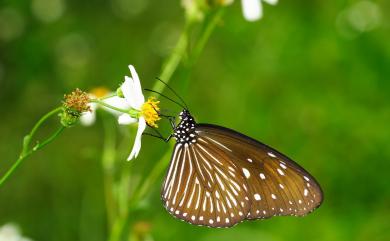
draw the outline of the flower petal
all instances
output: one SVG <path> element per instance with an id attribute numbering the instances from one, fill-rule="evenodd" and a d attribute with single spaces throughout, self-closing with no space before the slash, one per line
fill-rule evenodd
<path id="1" fill-rule="evenodd" d="M 146 127 L 146 122 L 144 118 L 142 117 L 139 118 L 139 119 L 137 132 L 135 140 L 132 151 L 131 152 L 127 160 L 129 161 L 130 160 L 137 157 L 141 148 L 141 142 L 142 134 L 144 131 Z"/>
<path id="2" fill-rule="evenodd" d="M 247 21 L 255 21 L 261 19 L 263 15 L 263 12 L 261 0 L 243 0 L 241 1 L 242 5 L 243 15 Z"/>
<path id="3" fill-rule="evenodd" d="M 265 2 L 271 5 L 276 5 L 278 2 L 278 0 L 262 0 Z"/>
<path id="4" fill-rule="evenodd" d="M 137 119 L 133 118 L 128 114 L 124 114 L 120 115 L 118 119 L 118 123 L 121 125 L 129 125 L 137 122 Z"/>
<path id="5" fill-rule="evenodd" d="M 123 98 L 121 98 L 117 96 L 114 96 L 112 97 L 104 100 L 102 101 L 110 105 L 118 108 L 127 110 L 128 109 L 131 107 L 129 103 Z M 109 108 L 102 106 L 103 109 L 117 116 L 118 116 L 123 113 L 118 111 Z"/>
<path id="6" fill-rule="evenodd" d="M 142 88 L 140 82 L 139 77 L 133 65 L 129 65 L 128 67 L 129 67 L 132 77 L 134 85 L 134 90 L 135 100 L 135 104 L 134 108 L 139 110 L 143 104 L 144 104 L 145 100 L 144 96 L 142 92 Z"/>
<path id="7" fill-rule="evenodd" d="M 131 107 L 135 108 L 136 104 L 135 100 L 134 87 L 134 83 L 133 79 L 127 76 L 125 76 L 125 80 L 121 86 L 122 87 L 120 87 L 125 98 L 125 99 Z"/>
<path id="8" fill-rule="evenodd" d="M 96 119 L 96 113 L 97 105 L 96 103 L 92 103 L 88 106 L 90 106 L 91 111 L 86 112 L 82 113 L 81 117 L 80 118 L 80 123 L 85 126 L 89 126 L 95 123 Z"/>

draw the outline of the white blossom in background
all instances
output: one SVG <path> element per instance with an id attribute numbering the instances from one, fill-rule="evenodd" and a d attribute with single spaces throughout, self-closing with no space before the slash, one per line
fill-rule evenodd
<path id="1" fill-rule="evenodd" d="M 262 2 L 265 2 L 271 5 L 276 5 L 278 2 L 278 0 L 241 0 L 242 9 L 244 17 L 247 21 L 256 21 L 262 18 L 263 16 L 263 9 Z M 220 5 L 225 6 L 232 4 L 235 0 L 216 0 Z M 190 1 L 192 0 L 188 0 L 186 1 Z"/>
<path id="2" fill-rule="evenodd" d="M 272 5 L 276 5 L 278 2 L 278 0 L 241 0 L 243 14 L 245 19 L 249 21 L 256 21 L 262 18 L 263 16 L 263 10 L 262 1 Z"/>
<path id="3" fill-rule="evenodd" d="M 29 238 L 25 237 L 23 237 L 20 231 L 19 227 L 14 224 L 10 223 L 8 223 L 0 227 L 0 241 L 33 241 Z"/>

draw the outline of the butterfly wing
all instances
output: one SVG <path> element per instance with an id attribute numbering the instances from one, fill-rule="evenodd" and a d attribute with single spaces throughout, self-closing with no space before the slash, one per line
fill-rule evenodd
<path id="1" fill-rule="evenodd" d="M 197 129 L 198 140 L 210 148 L 229 153 L 231 159 L 237 167 L 241 170 L 249 189 L 247 195 L 250 199 L 251 203 L 251 208 L 247 215 L 247 219 L 266 218 L 277 215 L 288 215 L 303 216 L 317 208 L 322 203 L 323 197 L 322 191 L 317 181 L 305 170 L 291 159 L 274 149 L 266 145 L 233 130 L 218 126 L 207 124 L 200 124 Z"/>
<path id="2" fill-rule="evenodd" d="M 191 144 L 182 144 L 178 143 L 175 146 L 169 167 L 163 184 L 161 196 L 165 207 L 169 213 L 178 218 L 193 224 L 214 227 L 229 227 L 243 220 L 246 216 L 250 208 L 250 198 L 246 195 L 248 189 L 243 176 L 236 174 L 238 170 L 233 164 L 221 160 L 230 160 L 229 156 L 225 153 L 210 149 L 203 145 Z"/>
<path id="3" fill-rule="evenodd" d="M 277 215 L 292 215 L 301 216 L 310 212 L 320 205 L 322 201 L 322 191 L 315 179 L 306 171 L 292 160 L 275 150 L 255 140 L 237 132 L 223 127 L 207 124 L 197 124 L 195 132 L 195 142 L 187 143 L 176 143 L 162 189 L 162 198 L 165 208 L 174 216 L 195 225 L 203 225 L 213 227 L 229 227 L 245 219 L 251 219 L 266 218 Z"/>

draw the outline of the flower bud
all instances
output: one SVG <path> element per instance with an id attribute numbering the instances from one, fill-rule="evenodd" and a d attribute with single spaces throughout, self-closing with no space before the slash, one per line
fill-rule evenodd
<path id="1" fill-rule="evenodd" d="M 124 98 L 124 95 L 122 90 L 120 86 L 116 91 L 117 96 L 121 98 Z"/>
<path id="2" fill-rule="evenodd" d="M 74 110 L 64 108 L 64 111 L 59 115 L 60 117 L 61 124 L 65 127 L 70 127 L 77 123 L 77 122 L 82 114 L 76 111 L 72 111 Z"/>
<path id="3" fill-rule="evenodd" d="M 64 95 L 63 108 L 64 106 L 63 111 L 60 115 L 61 120 L 61 124 L 66 127 L 69 127 L 75 124 L 78 120 L 84 111 L 85 112 L 91 111 L 91 106 L 90 108 L 89 103 L 90 99 L 87 93 L 80 90 L 81 89 L 77 89 L 67 95 Z"/>

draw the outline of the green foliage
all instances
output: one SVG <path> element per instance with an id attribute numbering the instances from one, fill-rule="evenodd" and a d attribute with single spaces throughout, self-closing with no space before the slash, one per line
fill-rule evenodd
<path id="1" fill-rule="evenodd" d="M 264 6 L 264 19 L 254 23 L 246 22 L 242 16 L 239 1 L 227 8 L 222 18 L 196 62 L 180 65 L 169 84 L 182 95 L 199 122 L 215 123 L 235 129 L 264 142 L 287 154 L 313 174 L 322 185 L 325 195 L 323 206 L 305 218 L 278 217 L 263 221 L 245 222 L 231 229 L 211 229 L 192 226 L 171 217 L 163 208 L 159 195 L 163 175 L 156 175 L 146 196 L 132 206 L 131 218 L 124 227 L 131 230 L 133 240 L 151 236 L 156 240 L 335 240 L 387 240 L 390 214 L 390 190 L 388 176 L 390 153 L 390 81 L 390 33 L 388 29 L 390 4 L 386 1 L 373 1 L 378 8 L 365 14 L 364 10 L 353 11 L 359 1 L 310 1 L 280 1 L 277 6 Z M 52 1 L 65 3 L 62 10 L 56 5 L 31 6 L 33 1 L 18 1 L 2 0 L 0 6 L 0 176 L 11 166 L 20 149 L 22 137 L 42 115 L 54 107 L 61 105 L 61 97 L 77 87 L 88 90 L 98 86 L 105 86 L 115 91 L 128 73 L 127 64 L 135 64 L 144 87 L 152 87 L 163 63 L 175 45 L 184 26 L 184 14 L 177 1 L 112 0 L 108 1 Z M 112 191 L 117 195 L 133 191 L 132 187 L 149 175 L 162 156 L 171 146 L 152 138 L 144 137 L 139 158 L 130 162 L 125 161 L 130 151 L 133 137 L 127 128 L 118 128 L 119 135 L 115 139 L 116 155 L 109 153 L 102 157 L 105 134 L 103 128 L 116 125 L 114 117 L 106 116 L 103 124 L 101 112 L 97 124 L 88 128 L 77 126 L 69 130 L 42 152 L 28 159 L 5 185 L 0 188 L 0 223 L 15 222 L 21 226 L 24 235 L 38 241 L 107 240 L 110 222 L 104 191 L 103 175 L 109 171 L 116 181 L 124 169 L 130 169 L 130 182 Z M 4 8 L 12 19 L 10 30 L 4 34 Z M 43 138 L 59 125 L 53 120 L 41 134 Z M 116 164 L 113 170 L 102 164 L 113 159 Z M 166 103 L 164 107 L 178 113 L 180 108 Z M 170 132 L 169 126 L 162 124 L 164 135 Z"/>

